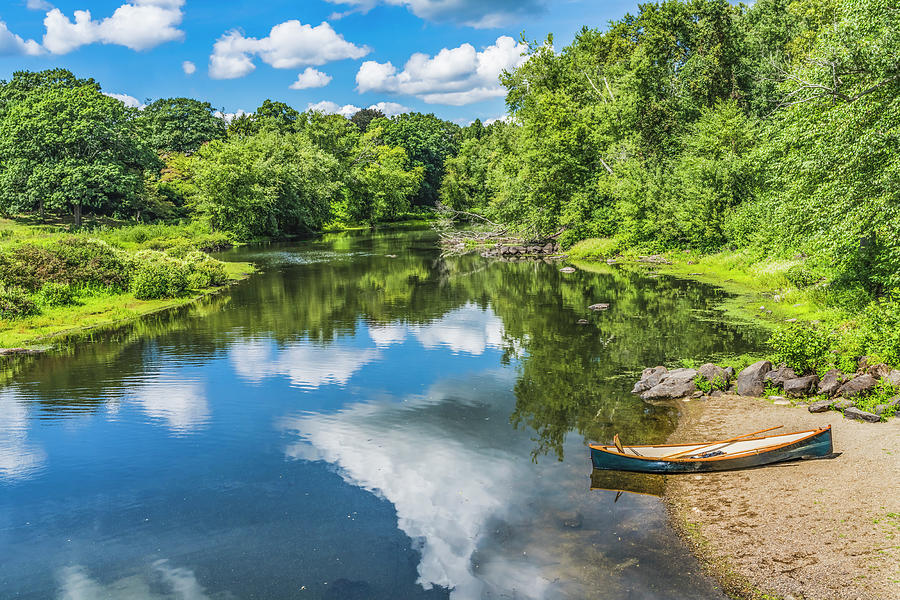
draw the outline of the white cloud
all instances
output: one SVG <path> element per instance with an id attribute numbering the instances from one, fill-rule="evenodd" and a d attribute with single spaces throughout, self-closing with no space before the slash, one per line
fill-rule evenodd
<path id="1" fill-rule="evenodd" d="M 332 81 L 332 77 L 318 70 L 308 66 L 303 72 L 298 75 L 297 81 L 290 85 L 290 89 L 299 90 L 305 89 L 325 87 Z"/>
<path id="2" fill-rule="evenodd" d="M 506 114 L 495 117 L 487 119 L 482 123 L 486 126 L 490 125 L 494 123 L 499 122 L 508 123 L 512 121 L 511 115 Z"/>
<path id="3" fill-rule="evenodd" d="M 380 111 L 388 117 L 411 112 L 412 109 L 404 105 L 394 102 L 379 102 L 368 107 L 371 109 L 376 109 Z"/>
<path id="4" fill-rule="evenodd" d="M 319 112 L 325 114 L 339 114 L 348 118 L 360 110 L 360 107 L 349 104 L 343 106 L 331 101 L 322 101 L 317 103 L 309 103 L 306 110 L 310 111 Z"/>
<path id="5" fill-rule="evenodd" d="M 356 77 L 358 91 L 362 93 L 371 91 L 413 95 L 428 103 L 459 106 L 505 95 L 505 90 L 499 83 L 498 78 L 502 71 L 515 69 L 528 59 L 523 54 L 527 47 L 506 36 L 500 36 L 495 43 L 479 52 L 469 43 L 452 49 L 443 48 L 435 57 L 420 53 L 412 54 L 401 72 L 391 63 L 363 62 Z"/>
<path id="6" fill-rule="evenodd" d="M 183 61 L 182 66 L 183 72 L 187 75 L 193 75 L 196 71 L 196 66 L 193 62 L 189 61 Z"/>
<path id="7" fill-rule="evenodd" d="M 378 4 L 397 6 L 403 6 L 418 17 L 432 21 L 458 23 L 477 28 L 494 28 L 513 22 L 527 16 L 541 13 L 546 9 L 547 0 L 492 0 L 488 2 L 481 0 L 326 0 L 334 4 L 349 5 L 354 7 L 350 12 L 367 12 Z M 339 17 L 346 13 L 338 13 L 333 17 Z"/>
<path id="8" fill-rule="evenodd" d="M 122 102 L 129 107 L 143 109 L 146 105 L 142 103 L 136 98 L 132 96 L 125 94 L 110 93 L 102 92 L 107 96 L 114 98 Z"/>
<path id="9" fill-rule="evenodd" d="M 233 120 L 242 116 L 251 114 L 253 114 L 249 112 L 242 109 L 239 109 L 233 113 L 223 113 L 220 111 L 215 111 L 213 115 L 223 120 L 227 123 L 230 124 Z"/>
<path id="10" fill-rule="evenodd" d="M 111 16 L 99 21 L 93 20 L 89 10 L 76 10 L 72 21 L 58 9 L 54 8 L 47 13 L 44 22 L 46 30 L 43 40 L 43 46 L 53 54 L 65 54 L 87 44 L 98 43 L 122 45 L 135 50 L 147 50 L 165 42 L 182 39 L 185 33 L 176 27 L 181 24 L 183 0 L 136 0 L 118 7 Z"/>
<path id="11" fill-rule="evenodd" d="M 34 40 L 26 40 L 10 31 L 5 22 L 0 21 L 0 56 L 19 55 L 37 56 L 43 53 L 42 47 Z"/>
<path id="12" fill-rule="evenodd" d="M 30 10 L 43 11 L 48 11 L 52 9 L 53 5 L 45 0 L 27 0 L 26 4 L 26 8 Z"/>
<path id="13" fill-rule="evenodd" d="M 210 76 L 217 79 L 230 79 L 245 76 L 255 69 L 252 57 L 257 56 L 266 63 L 276 68 L 294 68 L 305 65 L 319 66 L 335 60 L 362 58 L 370 52 L 369 47 L 356 45 L 347 41 L 326 22 L 314 27 L 302 24 L 299 20 L 291 20 L 274 26 L 267 37 L 261 38 L 244 37 L 239 30 L 229 31 L 215 42 L 209 64 Z"/>

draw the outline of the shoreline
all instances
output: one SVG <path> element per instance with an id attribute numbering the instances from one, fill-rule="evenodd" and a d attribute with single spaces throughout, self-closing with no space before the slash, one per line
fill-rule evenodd
<path id="1" fill-rule="evenodd" d="M 665 501 L 670 523 L 708 572 L 734 597 L 759 600 L 814 598 L 824 600 L 879 600 L 900 597 L 900 455 L 900 420 L 869 424 L 842 418 L 839 413 L 809 413 L 805 407 L 776 406 L 763 399 L 726 395 L 704 401 L 679 402 L 679 423 L 666 443 L 732 437 L 736 432 L 783 424 L 786 430 L 810 429 L 831 423 L 834 433 L 836 458 L 795 462 L 749 470 L 666 477 Z"/>

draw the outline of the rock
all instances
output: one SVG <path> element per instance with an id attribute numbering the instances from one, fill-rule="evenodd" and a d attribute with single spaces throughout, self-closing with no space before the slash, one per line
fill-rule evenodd
<path id="1" fill-rule="evenodd" d="M 797 319 L 795 318 L 788 318 L 790 319 L 786 319 L 785 322 L 790 323 L 796 323 L 797 321 Z"/>
<path id="2" fill-rule="evenodd" d="M 830 408 L 832 404 L 832 400 L 827 399 L 814 402 L 808 406 L 808 411 L 811 413 L 818 413 L 827 412 Z"/>
<path id="3" fill-rule="evenodd" d="M 696 391 L 698 392 L 694 392 L 691 397 L 694 399 L 699 399 L 703 397 L 704 395 L 702 391 Z"/>
<path id="4" fill-rule="evenodd" d="M 585 319 L 579 319 L 576 323 L 579 325 L 588 325 L 589 323 L 589 321 Z"/>
<path id="5" fill-rule="evenodd" d="M 653 255 L 639 257 L 639 262 L 658 264 L 673 264 L 669 260 L 662 256 L 657 254 Z"/>
<path id="6" fill-rule="evenodd" d="M 852 407 L 844 410 L 844 417 L 851 419 L 869 422 L 880 422 L 881 418 L 879 415 L 874 414 Z"/>
<path id="7" fill-rule="evenodd" d="M 679 368 L 668 372 L 662 377 L 661 382 L 683 382 L 687 381 L 692 382 L 699 374 L 698 370 L 689 368 Z"/>
<path id="8" fill-rule="evenodd" d="M 572 267 L 568 266 L 560 269 L 559 268 L 560 272 L 567 273 L 572 273 L 576 272 L 576 269 Z"/>
<path id="9" fill-rule="evenodd" d="M 715 390 L 711 392 L 710 397 L 715 398 L 716 398 L 720 397 L 724 395 L 724 392 L 721 390 Z"/>
<path id="10" fill-rule="evenodd" d="M 785 399 L 781 399 L 773 402 L 774 405 L 791 405 L 790 401 Z"/>
<path id="11" fill-rule="evenodd" d="M 891 368 L 887 365 L 883 363 L 869 366 L 867 370 L 868 374 L 869 374 L 876 379 L 884 378 L 891 373 Z"/>
<path id="12" fill-rule="evenodd" d="M 818 394 L 824 394 L 830 397 L 834 396 L 839 390 L 844 379 L 844 375 L 839 369 L 830 369 L 824 376 L 820 382 L 817 390 Z"/>
<path id="13" fill-rule="evenodd" d="M 724 368 L 722 368 L 712 363 L 706 363 L 699 368 L 699 375 L 703 376 L 708 382 L 713 383 L 718 379 L 723 384 L 727 384 L 730 380 Z"/>
<path id="14" fill-rule="evenodd" d="M 727 380 L 730 381 L 735 378 L 735 371 L 734 367 L 729 366 L 724 369 L 725 374 L 726 372 Z"/>
<path id="15" fill-rule="evenodd" d="M 632 391 L 633 394 L 639 394 L 644 392 L 659 384 L 662 380 L 663 376 L 669 371 L 663 366 L 659 366 L 657 367 L 644 369 L 641 376 L 641 379 L 637 382 Z"/>
<path id="16" fill-rule="evenodd" d="M 900 388 L 900 370 L 891 370 L 887 375 L 883 376 L 883 380 L 890 385 L 895 388 Z"/>
<path id="17" fill-rule="evenodd" d="M 850 398 L 864 394 L 874 388 L 877 384 L 875 378 L 866 373 L 850 380 L 842 385 L 838 393 L 845 398 Z"/>
<path id="18" fill-rule="evenodd" d="M 858 359 L 857 367 L 859 372 L 867 372 L 869 365 L 869 356 L 863 356 Z"/>
<path id="19" fill-rule="evenodd" d="M 797 379 L 797 375 L 794 370 L 784 365 L 780 365 L 779 367 L 774 369 L 766 374 L 764 380 L 780 387 L 784 385 L 787 380 Z"/>
<path id="20" fill-rule="evenodd" d="M 618 264 L 616 260 L 614 258 L 610 258 L 606 260 L 606 263 L 611 265 L 616 264 Z"/>
<path id="21" fill-rule="evenodd" d="M 610 307 L 610 303 L 598 303 L 596 304 L 591 305 L 587 308 L 594 311 L 599 311 L 606 310 Z"/>
<path id="22" fill-rule="evenodd" d="M 771 395 L 767 397 L 767 399 L 773 401 L 779 401 L 786 400 L 785 396 Z"/>
<path id="23" fill-rule="evenodd" d="M 816 375 L 811 375 L 787 380 L 784 384 L 784 388 L 785 394 L 789 397 L 797 398 L 811 395 L 815 393 L 819 380 Z"/>
<path id="24" fill-rule="evenodd" d="M 743 396 L 762 396 L 765 387 L 764 384 L 766 374 L 772 369 L 772 365 L 770 361 L 764 360 L 753 364 L 742 370 L 738 376 L 737 383 L 737 394 Z"/>
<path id="25" fill-rule="evenodd" d="M 840 399 L 833 403 L 832 408 L 835 410 L 843 411 L 847 409 L 855 406 L 855 404 L 852 400 L 844 399 Z"/>
<path id="26" fill-rule="evenodd" d="M 0 348 L 0 356 L 23 355 L 34 355 L 41 354 L 45 352 L 45 350 L 41 349 L 24 348 L 19 347 L 15 348 Z"/>
<path id="27" fill-rule="evenodd" d="M 677 380 L 664 381 L 641 394 L 642 400 L 652 400 L 673 399 L 682 398 L 690 395 L 697 390 L 696 385 L 692 379 L 687 381 L 675 379 Z"/>

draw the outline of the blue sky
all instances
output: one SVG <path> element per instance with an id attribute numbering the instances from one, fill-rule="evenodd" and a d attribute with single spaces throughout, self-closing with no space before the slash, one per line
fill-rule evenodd
<path id="1" fill-rule="evenodd" d="M 558 48 L 569 43 L 581 26 L 601 27 L 637 7 L 634 0 L 259 0 L 253 1 L 163 0 L 4 0 L 0 12 L 0 78 L 8 79 L 15 70 L 66 67 L 80 76 L 93 76 L 107 93 L 127 95 L 140 102 L 179 95 L 207 100 L 225 112 L 251 111 L 267 98 L 283 101 L 302 111 L 313 105 L 329 112 L 381 104 L 389 113 L 409 109 L 432 113 L 458 122 L 496 118 L 504 113 L 503 93 L 495 79 L 500 69 L 512 67 L 520 60 L 518 41 L 523 31 L 527 39 L 542 39 L 552 31 Z"/>

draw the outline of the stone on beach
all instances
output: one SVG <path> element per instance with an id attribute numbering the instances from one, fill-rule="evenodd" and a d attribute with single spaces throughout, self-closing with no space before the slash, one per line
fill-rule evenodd
<path id="1" fill-rule="evenodd" d="M 717 378 L 723 383 L 727 384 L 731 380 L 725 369 L 722 368 L 712 363 L 706 363 L 699 368 L 699 375 L 703 376 L 709 383 L 714 383 Z"/>
<path id="2" fill-rule="evenodd" d="M 765 376 L 772 368 L 772 362 L 765 360 L 754 363 L 743 370 L 738 374 L 737 385 L 737 394 L 743 396 L 751 396 L 755 397 L 762 396 L 765 388 Z"/>
<path id="3" fill-rule="evenodd" d="M 839 391 L 839 395 L 849 398 L 864 394 L 874 388 L 877 384 L 876 379 L 867 373 L 856 377 L 848 381 L 842 385 Z"/>
<path id="4" fill-rule="evenodd" d="M 784 365 L 780 365 L 780 366 L 772 370 L 766 374 L 764 380 L 780 387 L 784 385 L 786 381 L 794 379 L 798 377 L 794 370 Z"/>
<path id="5" fill-rule="evenodd" d="M 640 381 L 637 382 L 632 391 L 633 394 L 639 394 L 648 390 L 657 385 L 661 382 L 662 378 L 668 371 L 666 367 L 662 366 L 644 369 Z"/>
<path id="6" fill-rule="evenodd" d="M 844 417 L 850 419 L 872 422 L 879 422 L 882 418 L 878 415 L 867 412 L 854 407 L 844 410 Z"/>
<path id="7" fill-rule="evenodd" d="M 830 396 L 836 395 L 840 388 L 844 379 L 844 375 L 839 369 L 831 369 L 825 373 L 818 386 L 818 394 L 822 394 Z"/>
<path id="8" fill-rule="evenodd" d="M 783 386 L 785 394 L 789 397 L 798 398 L 808 396 L 815 392 L 819 380 L 816 375 L 810 375 L 808 376 L 790 379 L 785 381 Z"/>
<path id="9" fill-rule="evenodd" d="M 641 398 L 645 400 L 675 399 L 690 395 L 697 390 L 694 380 L 699 373 L 696 369 L 681 368 L 661 373 L 647 375 L 647 381 L 652 382 L 656 375 L 659 374 L 659 380 L 657 384 L 647 389 L 641 393 Z M 665 367 L 657 367 L 657 369 L 661 369 Z"/>
<path id="10" fill-rule="evenodd" d="M 826 412 L 830 409 L 833 402 L 831 399 L 827 399 L 814 402 L 808 406 L 808 411 L 811 413 L 819 413 Z"/>

